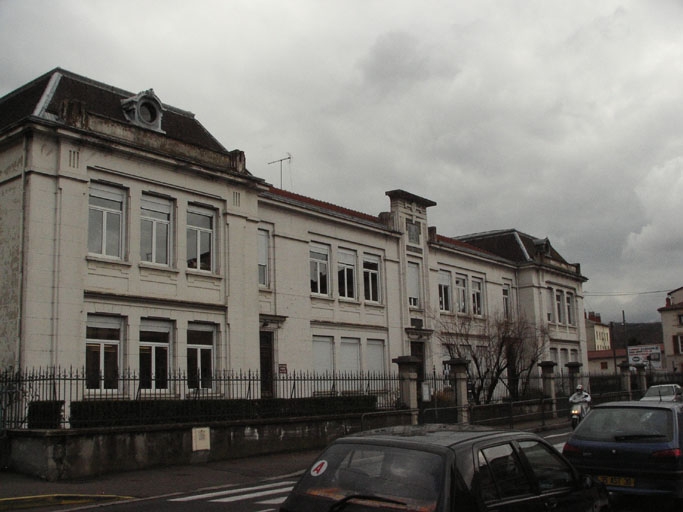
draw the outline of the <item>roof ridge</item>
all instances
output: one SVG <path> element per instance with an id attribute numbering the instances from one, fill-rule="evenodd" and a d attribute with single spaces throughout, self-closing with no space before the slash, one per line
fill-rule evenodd
<path id="1" fill-rule="evenodd" d="M 271 185 L 269 191 L 273 194 L 278 196 L 296 200 L 333 211 L 339 213 L 343 213 L 355 217 L 362 218 L 369 221 L 380 223 L 379 216 L 375 216 L 362 212 L 341 206 L 325 201 L 282 189 Z"/>

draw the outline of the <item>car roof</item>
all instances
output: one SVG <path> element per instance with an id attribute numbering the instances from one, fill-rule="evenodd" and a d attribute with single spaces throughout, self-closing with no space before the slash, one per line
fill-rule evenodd
<path id="1" fill-rule="evenodd" d="M 593 406 L 592 409 L 601 408 L 614 408 L 623 407 L 646 408 L 652 408 L 671 409 L 679 411 L 683 410 L 683 403 L 678 403 L 666 401 L 619 401 L 617 402 L 609 402 Z"/>
<path id="2" fill-rule="evenodd" d="M 495 429 L 477 425 L 428 424 L 413 426 L 409 425 L 381 428 L 357 433 L 341 438 L 336 442 L 353 442 L 382 444 L 407 447 L 414 446 L 438 448 L 451 448 L 459 445 L 500 438 L 501 439 L 520 436 L 538 438 L 536 434 L 520 431 Z"/>

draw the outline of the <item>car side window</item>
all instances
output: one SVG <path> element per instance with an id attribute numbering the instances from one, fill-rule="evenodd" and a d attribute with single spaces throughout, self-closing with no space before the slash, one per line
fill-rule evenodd
<path id="1" fill-rule="evenodd" d="M 501 499 L 526 495 L 532 493 L 532 486 L 524 471 L 518 456 L 509 443 L 479 449 L 478 455 L 478 463 L 479 485 L 482 499 L 486 502 Z"/>
<path id="2" fill-rule="evenodd" d="M 526 458 L 529 462 L 538 483 L 540 492 L 547 492 L 574 486 L 574 478 L 572 470 L 564 460 L 556 454 L 552 452 L 550 448 L 540 442 L 533 440 L 519 441 L 519 447 Z"/>

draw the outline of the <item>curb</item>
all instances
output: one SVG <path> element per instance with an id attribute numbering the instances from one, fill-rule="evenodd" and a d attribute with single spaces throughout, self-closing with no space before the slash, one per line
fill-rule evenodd
<path id="1" fill-rule="evenodd" d="M 108 495 L 61 494 L 53 494 L 49 495 L 42 495 L 22 497 L 0 498 L 0 512 L 10 511 L 55 505 L 84 505 L 99 502 L 127 500 L 134 498 L 128 496 Z"/>

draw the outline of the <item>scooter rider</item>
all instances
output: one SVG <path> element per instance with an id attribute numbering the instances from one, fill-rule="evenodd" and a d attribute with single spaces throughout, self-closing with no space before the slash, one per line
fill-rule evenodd
<path id="1" fill-rule="evenodd" d="M 582 412 L 581 416 L 584 417 L 590 405 L 591 397 L 589 393 L 585 391 L 583 386 L 580 383 L 576 388 L 576 392 L 570 396 L 569 401 L 572 404 L 581 404 Z"/>

